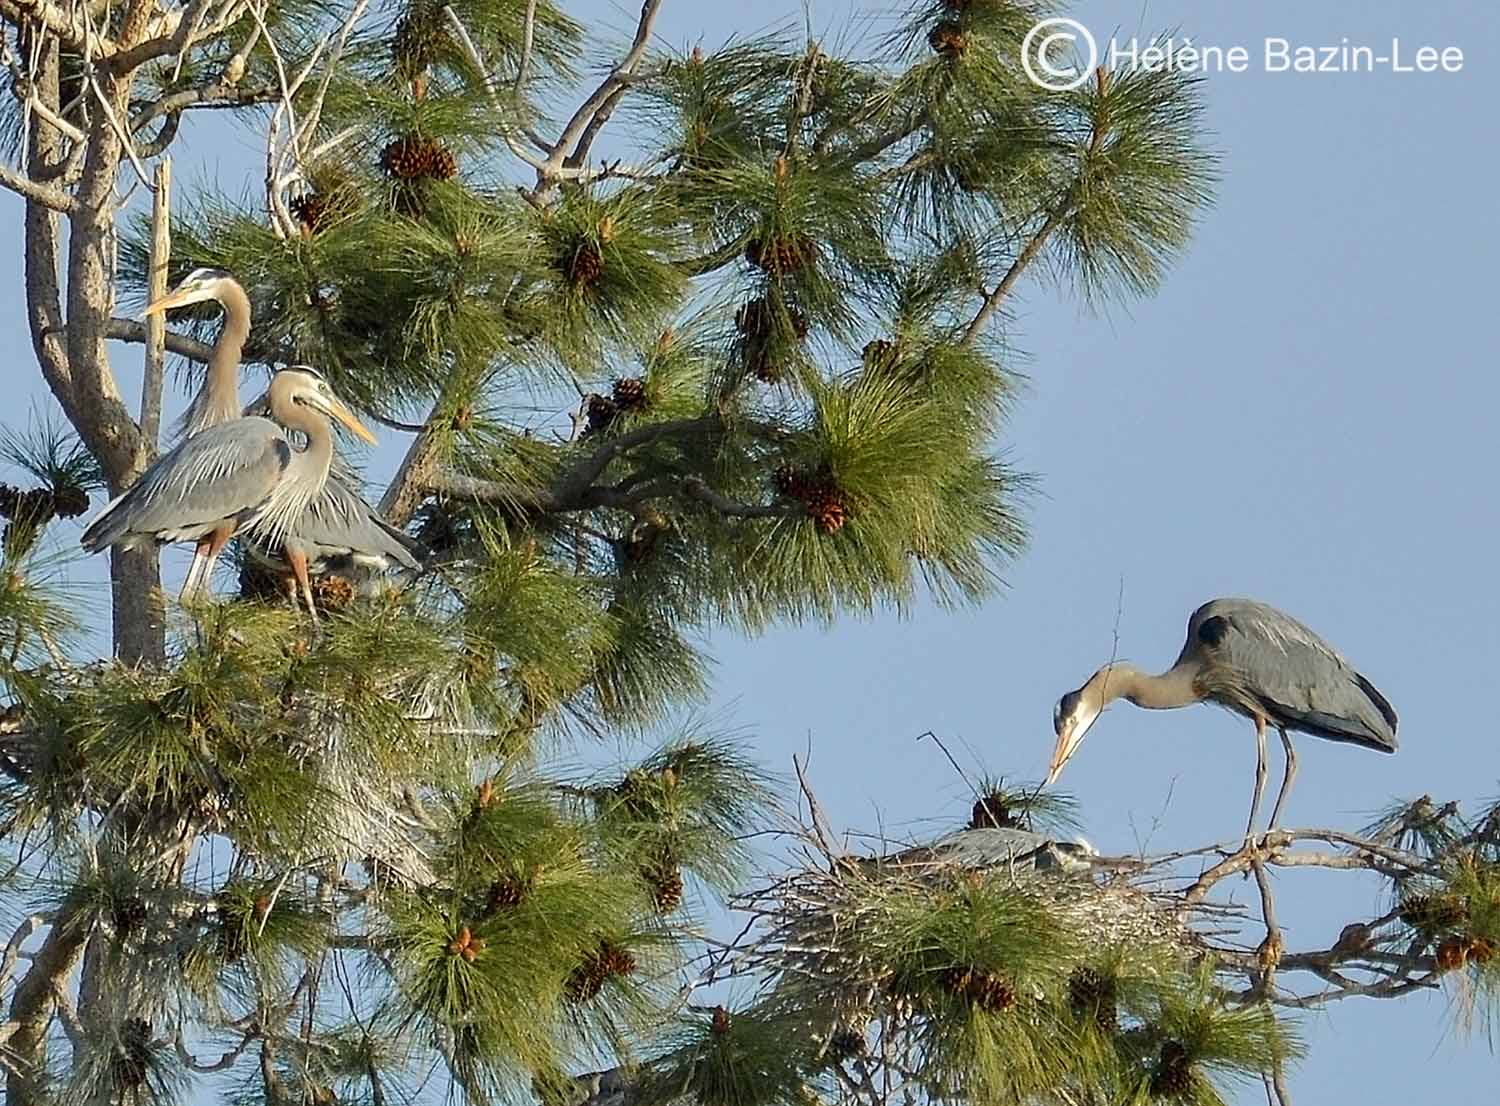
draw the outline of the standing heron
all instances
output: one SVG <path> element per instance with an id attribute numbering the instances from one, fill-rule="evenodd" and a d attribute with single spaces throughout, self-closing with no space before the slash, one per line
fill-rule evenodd
<path id="1" fill-rule="evenodd" d="M 284 544 L 289 528 L 299 520 L 326 483 L 333 450 L 329 419 L 336 420 L 372 445 L 376 440 L 313 369 L 299 366 L 276 373 L 267 394 L 273 420 L 257 416 L 232 419 L 194 434 L 157 460 L 133 486 L 109 503 L 90 524 L 79 541 L 92 554 L 111 546 L 132 546 L 194 541 L 195 555 L 180 595 L 187 596 L 205 583 L 222 548 L 238 533 L 273 546 Z M 313 605 L 305 561 L 290 561 L 310 611 Z M 307 441 L 306 449 L 293 449 L 288 431 L 300 433 Z"/>
<path id="2" fill-rule="evenodd" d="M 189 437 L 209 427 L 240 417 L 242 412 L 238 397 L 238 373 L 244 346 L 251 328 L 251 305 L 244 288 L 225 271 L 209 268 L 198 268 L 189 273 L 175 288 L 147 306 L 142 315 L 149 316 L 177 307 L 213 300 L 223 308 L 224 323 L 209 357 L 204 385 L 192 401 L 177 427 L 176 438 Z"/>
<path id="3" fill-rule="evenodd" d="M 1397 715 L 1385 697 L 1324 640 L 1298 621 L 1266 605 L 1246 599 L 1216 599 L 1201 606 L 1189 619 L 1185 644 L 1173 667 L 1160 675 L 1148 675 L 1125 663 L 1111 663 L 1098 670 L 1082 687 L 1061 697 L 1054 718 L 1057 741 L 1046 781 L 1053 784 L 1102 710 L 1112 701 L 1123 698 L 1145 709 L 1170 709 L 1207 701 L 1249 718 L 1256 727 L 1258 756 L 1247 838 L 1253 831 L 1267 772 L 1267 725 L 1277 728 L 1286 752 L 1286 771 L 1267 829 L 1275 828 L 1298 767 L 1289 729 L 1393 754 L 1397 749 Z"/>
<path id="4" fill-rule="evenodd" d="M 291 567 L 295 577 L 300 572 L 318 575 L 344 563 L 379 571 L 396 565 L 413 571 L 419 568 L 416 543 L 384 520 L 349 484 L 350 474 L 341 470 L 336 454 L 331 475 L 300 517 L 288 526 L 280 546 L 274 550 L 251 544 L 251 553 L 274 567 Z M 224 311 L 224 326 L 212 349 L 204 382 L 182 422 L 184 433 L 190 435 L 240 416 L 238 375 L 244 343 L 251 327 L 251 303 L 243 287 L 228 272 L 200 267 L 189 274 L 178 286 L 146 307 L 146 315 L 206 301 L 216 301 Z M 244 413 L 265 414 L 264 403 L 258 400 Z"/>

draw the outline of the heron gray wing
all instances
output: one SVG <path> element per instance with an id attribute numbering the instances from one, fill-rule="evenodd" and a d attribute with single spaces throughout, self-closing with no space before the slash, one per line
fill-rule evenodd
<path id="1" fill-rule="evenodd" d="M 1266 605 L 1249 600 L 1229 599 L 1207 603 L 1191 617 L 1185 652 L 1197 651 L 1206 663 L 1206 678 L 1264 710 L 1273 724 L 1389 752 L 1396 750 L 1397 717 L 1386 698 L 1337 651 L 1304 624 Z"/>
<path id="2" fill-rule="evenodd" d="M 962 829 L 943 836 L 930 844 L 917 846 L 872 862 L 885 866 L 919 867 L 934 865 L 985 869 L 1005 866 L 1020 874 L 1036 869 L 1075 868 L 1093 852 L 1086 843 L 1058 842 L 1049 836 L 1017 827 L 981 827 Z"/>
<path id="3" fill-rule="evenodd" d="M 268 419 L 250 418 L 221 424 L 194 434 L 157 460 L 128 491 L 109 504 L 84 533 L 81 544 L 94 551 L 134 536 L 152 536 L 160 540 L 178 540 L 197 536 L 260 505 L 269 496 L 290 462 L 291 452 L 282 430 Z"/>
<path id="4" fill-rule="evenodd" d="M 300 546 L 312 561 L 346 555 L 366 559 L 393 562 L 413 571 L 421 566 L 414 554 L 415 543 L 389 524 L 355 491 L 341 480 L 330 476 L 321 491 L 291 526 L 285 538 L 286 544 Z"/>

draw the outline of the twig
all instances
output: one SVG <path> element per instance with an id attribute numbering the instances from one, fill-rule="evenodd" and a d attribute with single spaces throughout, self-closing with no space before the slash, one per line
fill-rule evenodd
<path id="1" fill-rule="evenodd" d="M 140 418 L 142 436 L 151 455 L 155 455 L 158 446 L 163 396 L 165 353 L 165 313 L 158 312 L 148 317 Z M 170 214 L 171 160 L 164 156 L 156 165 L 152 212 L 152 236 L 150 249 L 148 279 L 148 301 L 159 300 L 167 292 L 167 272 L 171 249 Z"/>
<path id="2" fill-rule="evenodd" d="M 812 827 L 822 851 L 831 864 L 837 865 L 844 856 L 843 850 L 837 846 L 835 837 L 824 812 L 808 782 L 801 762 L 795 754 L 792 758 L 800 789 L 808 804 Z"/>

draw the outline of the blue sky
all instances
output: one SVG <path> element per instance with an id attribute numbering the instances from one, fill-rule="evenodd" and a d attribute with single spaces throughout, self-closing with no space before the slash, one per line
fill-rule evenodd
<path id="1" fill-rule="evenodd" d="M 1162 670 L 1175 658 L 1189 612 L 1215 595 L 1250 595 L 1292 612 L 1339 646 L 1391 699 L 1402 716 L 1402 749 L 1394 758 L 1305 738 L 1286 824 L 1357 826 L 1394 796 L 1485 799 L 1499 792 L 1500 758 L 1480 707 L 1500 661 L 1500 605 L 1490 584 L 1497 527 L 1493 499 L 1500 386 L 1492 367 L 1493 265 L 1500 229 L 1491 195 L 1500 173 L 1493 114 L 1500 97 L 1500 15 L 1490 4 L 1349 1 L 1150 3 L 1082 3 L 1068 9 L 1100 38 L 1175 29 L 1200 43 L 1248 47 L 1250 71 L 1208 78 L 1209 119 L 1225 159 L 1220 198 L 1158 296 L 1093 314 L 1044 281 L 1029 279 L 1016 296 L 1007 337 L 1030 387 L 997 444 L 1041 482 L 1028 514 L 1033 540 L 991 603 L 959 614 L 932 611 L 769 633 L 753 641 L 718 634 L 713 715 L 747 732 L 763 760 L 780 771 L 810 745 L 813 780 L 835 826 L 910 836 L 956 825 L 968 810 L 967 788 L 922 731 L 936 730 L 968 765 L 965 745 L 992 771 L 1036 779 L 1047 766 L 1054 700 L 1118 650 L 1146 669 Z M 1061 781 L 1080 800 L 1088 837 L 1105 852 L 1160 851 L 1229 838 L 1241 829 L 1252 780 L 1253 738 L 1244 721 L 1210 708 L 1148 713 L 1120 704 L 1098 722 Z M 1302 1021 L 1313 1055 L 1290 1080 L 1302 1102 L 1492 1101 L 1496 1061 L 1484 1042 L 1454 1035 L 1449 992 L 1394 1001 L 1351 1000 Z M 1308 44 L 1462 48 L 1460 73 L 1266 73 L 1258 62 L 1268 36 Z M 1288 943 L 1305 948 L 1330 942 L 1342 922 L 1378 907 L 1373 883 L 1279 875 Z M 766 0 L 751 7 L 666 1 L 658 33 L 677 46 L 799 22 L 800 4 Z M 215 180 L 232 193 L 258 158 L 251 138 L 192 136 L 176 156 L 178 181 Z M 39 407 L 47 404 L 24 333 L 16 260 L 9 261 L 0 303 L 0 352 Z M 625 28 L 638 6 L 582 1 L 567 9 L 601 27 Z M 814 28 L 834 31 L 880 5 L 843 3 L 813 8 Z M 0 197 L 0 258 L 17 259 L 18 203 Z M 371 466 L 382 477 L 399 455 L 390 444 Z M 1264 1101 L 1257 1085 L 1236 1101 Z M 1254 884 L 1232 889 L 1247 903 Z"/>

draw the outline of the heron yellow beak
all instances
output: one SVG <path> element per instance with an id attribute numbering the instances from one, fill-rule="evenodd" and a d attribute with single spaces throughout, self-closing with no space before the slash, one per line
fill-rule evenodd
<path id="1" fill-rule="evenodd" d="M 1099 711 L 1086 708 L 1081 709 L 1070 718 L 1061 720 L 1057 732 L 1057 740 L 1044 786 L 1050 786 L 1055 783 L 1067 762 L 1081 744 L 1087 732 L 1097 718 Z"/>
<path id="2" fill-rule="evenodd" d="M 339 400 L 330 398 L 328 402 L 328 414 L 357 436 L 369 444 L 374 445 L 378 444 L 376 437 L 361 423 L 348 407 Z"/>
<path id="3" fill-rule="evenodd" d="M 1077 743 L 1072 741 L 1070 735 L 1066 734 L 1058 738 L 1051 761 L 1045 782 L 1045 786 L 1052 786 L 1060 775 L 1067 761 L 1076 747 Z"/>
<path id="4" fill-rule="evenodd" d="M 195 296 L 195 289 L 186 290 L 179 288 L 168 293 L 149 304 L 142 313 L 142 317 L 147 317 L 158 314 L 175 307 L 187 305 L 199 301 Z"/>

